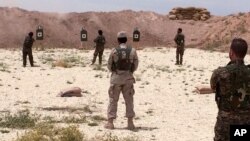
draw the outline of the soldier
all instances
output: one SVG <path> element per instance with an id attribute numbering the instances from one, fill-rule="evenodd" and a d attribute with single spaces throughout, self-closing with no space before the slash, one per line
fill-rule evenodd
<path id="1" fill-rule="evenodd" d="M 27 54 L 29 57 L 29 59 L 31 67 L 34 67 L 33 58 L 32 51 L 32 47 L 35 40 L 34 40 L 33 36 L 33 32 L 30 32 L 26 37 L 23 44 L 23 67 L 26 67 L 26 61 L 27 63 L 26 59 L 27 61 Z"/>
<path id="2" fill-rule="evenodd" d="M 106 42 L 104 35 L 103 37 L 103 32 L 102 30 L 98 30 L 98 34 L 99 34 L 94 40 L 95 44 L 96 43 L 94 55 L 92 62 L 91 66 L 92 65 L 95 63 L 97 56 L 99 56 L 99 65 L 103 64 L 102 63 L 102 57 L 104 50 L 104 46 Z"/>
<path id="3" fill-rule="evenodd" d="M 230 125 L 236 124 L 237 125 L 246 124 L 250 124 L 250 69 L 244 63 L 244 58 L 247 52 L 248 46 L 246 41 L 242 39 L 238 38 L 232 41 L 229 54 L 230 60 L 231 60 L 228 65 L 224 67 L 220 67 L 213 72 L 210 83 L 213 90 L 216 94 L 216 101 L 218 108 L 217 122 L 214 129 L 215 133 L 214 141 L 229 141 L 230 135 Z"/>
<path id="4" fill-rule="evenodd" d="M 135 78 L 134 80 L 133 72 L 137 70 L 138 64 L 138 59 L 137 54 L 135 49 L 131 47 L 126 44 L 127 40 L 127 36 L 125 32 L 123 31 L 119 32 L 117 37 L 118 39 L 119 47 L 116 48 L 112 50 L 108 60 L 108 69 L 112 72 L 109 91 L 109 103 L 107 117 L 108 115 L 108 122 L 104 127 L 108 129 L 114 129 L 114 127 L 113 120 L 116 119 L 117 115 L 117 105 L 119 98 L 120 92 L 122 92 L 125 101 L 126 107 L 126 116 L 128 119 L 128 124 L 127 128 L 132 131 L 135 127 L 133 121 L 133 117 L 135 116 L 133 100 L 134 90 L 133 83 L 135 83 Z"/>
<path id="5" fill-rule="evenodd" d="M 174 40 L 177 46 L 176 53 L 176 65 L 182 65 L 184 52 L 185 38 L 185 37 L 182 33 L 182 29 L 180 28 L 178 28 L 178 30 Z"/>

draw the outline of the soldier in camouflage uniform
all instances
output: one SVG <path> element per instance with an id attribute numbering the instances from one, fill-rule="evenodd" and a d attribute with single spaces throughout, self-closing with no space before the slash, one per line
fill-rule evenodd
<path id="1" fill-rule="evenodd" d="M 102 57 L 104 50 L 104 46 L 106 42 L 104 35 L 103 37 L 103 32 L 102 30 L 98 30 L 98 34 L 99 34 L 94 40 L 95 44 L 96 43 L 94 55 L 92 62 L 92 66 L 95 62 L 98 55 L 99 57 L 99 65 L 103 64 L 102 63 Z"/>
<path id="2" fill-rule="evenodd" d="M 133 83 L 135 83 L 135 80 L 133 76 L 133 72 L 137 70 L 138 64 L 138 57 L 135 49 L 131 47 L 126 44 L 127 40 L 127 37 L 125 32 L 119 32 L 118 35 L 118 39 L 119 47 L 116 48 L 112 50 L 108 60 L 108 69 L 112 72 L 111 77 L 109 92 L 109 103 L 107 117 L 108 115 L 108 122 L 105 126 L 105 128 L 110 129 L 114 129 L 114 126 L 113 121 L 117 116 L 117 105 L 119 98 L 120 92 L 122 92 L 125 101 L 126 109 L 126 116 L 128 119 L 128 129 L 132 131 L 135 127 L 133 121 L 133 117 L 135 116 L 133 100 L 134 90 Z"/>
<path id="3" fill-rule="evenodd" d="M 174 40 L 177 46 L 176 53 L 176 65 L 182 65 L 184 52 L 185 38 L 185 37 L 182 33 L 182 29 L 180 28 L 178 28 L 177 35 L 176 35 Z"/>
<path id="4" fill-rule="evenodd" d="M 33 37 L 33 32 L 30 32 L 26 37 L 23 44 L 23 67 L 26 67 L 27 57 L 28 55 L 29 57 L 30 64 L 33 68 L 34 64 L 33 61 L 32 48 L 34 41 L 35 41 Z"/>
<path id="5" fill-rule="evenodd" d="M 246 41 L 242 39 L 234 39 L 232 42 L 229 55 L 231 60 L 228 65 L 224 67 L 220 67 L 213 72 L 211 79 L 211 87 L 216 93 L 216 102 L 218 106 L 218 110 L 217 121 L 214 129 L 215 133 L 214 141 L 230 141 L 230 125 L 250 124 L 250 68 L 244 64 L 244 58 L 247 52 L 248 46 Z"/>

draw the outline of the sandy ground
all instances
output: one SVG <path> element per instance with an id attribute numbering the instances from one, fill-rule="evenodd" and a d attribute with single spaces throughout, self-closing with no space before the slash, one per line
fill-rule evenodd
<path id="1" fill-rule="evenodd" d="M 155 140 L 160 141 L 211 141 L 214 135 L 213 130 L 216 118 L 217 108 L 214 99 L 214 94 L 206 95 L 199 95 L 193 92 L 195 86 L 202 84 L 208 84 L 213 70 L 228 63 L 228 54 L 194 49 L 187 49 L 185 53 L 183 66 L 175 66 L 175 50 L 166 48 L 147 48 L 138 52 L 140 62 L 138 71 L 135 74 L 137 81 L 135 85 L 135 107 L 136 117 L 135 124 L 138 128 L 135 132 L 126 130 L 126 118 L 124 118 L 125 107 L 123 97 L 120 97 L 118 115 L 119 116 L 115 122 L 116 130 L 109 131 L 103 128 L 104 121 L 96 127 L 91 127 L 86 124 L 79 125 L 81 131 L 82 131 L 90 137 L 97 135 L 111 132 L 115 135 L 120 136 L 134 135 L 139 137 L 143 141 Z M 103 70 L 93 70 L 98 66 L 90 66 L 93 51 L 73 50 L 55 49 L 57 50 L 34 51 L 34 59 L 39 67 L 30 68 L 29 66 L 23 69 L 21 59 L 21 51 L 0 50 L 0 62 L 8 64 L 7 71 L 0 71 L 0 108 L 1 114 L 7 111 L 14 113 L 20 110 L 28 109 L 33 113 L 43 116 L 50 116 L 55 118 L 59 118 L 65 116 L 80 114 L 63 111 L 47 111 L 40 109 L 47 107 L 70 107 L 81 108 L 88 105 L 93 112 L 92 115 L 100 115 L 106 118 L 106 113 L 108 102 L 108 93 L 110 73 L 107 71 L 106 62 L 110 50 L 105 51 Z M 50 63 L 42 64 L 47 55 L 55 59 L 61 58 L 72 55 L 81 57 L 82 65 L 70 68 L 52 67 Z M 56 97 L 60 89 L 77 86 L 82 88 L 86 93 L 80 98 L 66 98 Z M 12 132 L 5 134 L 0 134 L 0 141 L 9 141 L 15 139 L 18 135 L 22 135 L 23 130 L 9 129 Z M 246 63 L 250 63 L 250 59 L 247 55 Z"/>

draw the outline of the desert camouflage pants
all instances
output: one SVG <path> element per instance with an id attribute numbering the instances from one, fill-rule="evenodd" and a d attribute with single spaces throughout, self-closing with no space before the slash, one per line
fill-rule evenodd
<path id="1" fill-rule="evenodd" d="M 176 51 L 176 63 L 178 64 L 182 64 L 183 60 L 184 51 L 184 47 L 180 46 L 177 46 Z"/>
<path id="2" fill-rule="evenodd" d="M 131 118 L 135 116 L 133 100 L 134 90 L 133 83 L 129 83 L 131 84 L 125 84 L 121 85 L 117 84 L 111 84 L 110 88 L 109 89 L 109 98 L 108 115 L 108 119 L 115 119 L 117 116 L 117 110 L 119 97 L 121 92 L 122 92 L 125 101 L 126 109 L 126 116 L 127 118 Z"/>
<path id="3" fill-rule="evenodd" d="M 104 47 L 102 46 L 98 47 L 96 47 L 95 50 L 93 57 L 92 64 L 94 64 L 98 55 L 99 58 L 99 64 L 102 64 L 102 58 L 104 50 Z"/>
<path id="4" fill-rule="evenodd" d="M 230 125 L 235 125 L 250 124 L 250 113 L 243 113 L 235 115 L 237 114 L 229 114 L 225 112 L 221 111 L 220 110 L 217 117 L 217 121 L 214 130 L 215 134 L 214 141 L 230 141 Z"/>

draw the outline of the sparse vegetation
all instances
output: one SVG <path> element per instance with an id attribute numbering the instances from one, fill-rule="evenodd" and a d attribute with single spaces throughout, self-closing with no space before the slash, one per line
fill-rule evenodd
<path id="1" fill-rule="evenodd" d="M 85 140 L 84 138 L 84 134 L 81 133 L 78 128 L 74 126 L 69 126 L 71 127 L 63 128 L 61 129 L 59 133 L 59 141 L 81 141 Z"/>
<path id="2" fill-rule="evenodd" d="M 88 121 L 87 122 L 87 117 L 83 115 L 81 115 L 78 117 L 73 116 L 69 117 L 65 117 L 60 121 L 63 123 L 87 123 Z"/>
<path id="3" fill-rule="evenodd" d="M 237 31 L 242 34 L 249 32 L 248 31 L 244 24 L 240 24 L 237 28 Z"/>
<path id="4" fill-rule="evenodd" d="M 31 115 L 29 111 L 27 110 L 23 110 L 25 111 L 20 111 L 16 114 L 12 115 L 9 113 L 8 113 L 4 116 L 0 122 L 0 127 L 8 128 L 12 128 L 23 129 L 30 128 L 35 126 L 36 122 L 38 119 L 38 117 L 34 115 Z"/>
<path id="5" fill-rule="evenodd" d="M 51 67 L 57 67 L 70 68 L 74 66 L 80 66 L 85 67 L 85 63 L 84 65 L 83 62 L 84 59 L 79 56 L 73 55 L 69 55 L 65 54 L 61 59 L 60 56 L 58 56 L 60 59 L 55 59 L 55 57 L 51 57 L 55 55 L 53 53 L 47 54 L 49 53 L 44 53 L 43 55 L 39 57 L 40 61 L 44 64 L 48 64 L 53 66 Z"/>
<path id="6" fill-rule="evenodd" d="M 99 115 L 96 115 L 92 117 L 93 120 L 97 121 L 101 121 L 108 120 L 106 118 Z"/>
<path id="7" fill-rule="evenodd" d="M 224 44 L 221 40 L 212 40 L 214 41 L 209 41 L 209 42 L 205 44 L 205 49 L 212 51 L 214 51 L 217 47 L 217 49 Z"/>
<path id="8" fill-rule="evenodd" d="M 88 107 L 90 106 L 86 106 L 82 108 L 72 107 L 51 107 L 41 108 L 42 110 L 51 111 L 66 111 L 72 113 L 77 111 L 81 111 L 85 112 L 92 113 L 92 110 Z"/>
<path id="9" fill-rule="evenodd" d="M 7 69 L 9 69 L 8 65 L 4 63 L 0 62 L 0 71 L 5 72 L 11 72 Z"/>
<path id="10" fill-rule="evenodd" d="M 102 71 L 106 71 L 104 68 L 103 69 L 101 65 L 97 65 L 92 69 L 95 70 Z"/>
<path id="11" fill-rule="evenodd" d="M 2 134 L 6 134 L 10 132 L 9 130 L 0 130 L 0 131 Z"/>
<path id="12" fill-rule="evenodd" d="M 37 125 L 34 129 L 17 138 L 16 141 L 140 141 L 139 138 L 133 135 L 131 136 L 123 137 L 119 138 L 118 136 L 114 135 L 111 134 L 113 133 L 106 133 L 102 135 L 96 135 L 95 137 L 88 139 L 85 134 L 80 131 L 77 126 L 61 127 L 56 127 L 50 124 L 44 123 L 40 123 L 42 124 Z"/>
<path id="13" fill-rule="evenodd" d="M 171 71 L 169 66 L 157 66 L 156 69 L 162 71 L 163 72 L 172 73 L 172 69 Z"/>
<path id="14" fill-rule="evenodd" d="M 84 134 L 82 134 L 76 126 L 71 126 L 63 128 L 57 128 L 50 124 L 42 123 L 37 126 L 31 131 L 27 132 L 22 136 L 17 138 L 17 140 L 15 141 L 87 141 Z"/>
<path id="15" fill-rule="evenodd" d="M 90 140 L 93 141 L 140 141 L 138 137 L 134 136 L 130 136 L 119 138 L 118 136 L 114 135 L 111 134 L 113 133 L 105 133 L 104 135 L 98 136 L 95 137 Z"/>
<path id="16" fill-rule="evenodd" d="M 72 66 L 70 63 L 63 59 L 58 59 L 60 60 L 55 60 L 57 61 L 53 62 L 52 67 L 60 67 L 67 68 L 71 68 Z"/>

